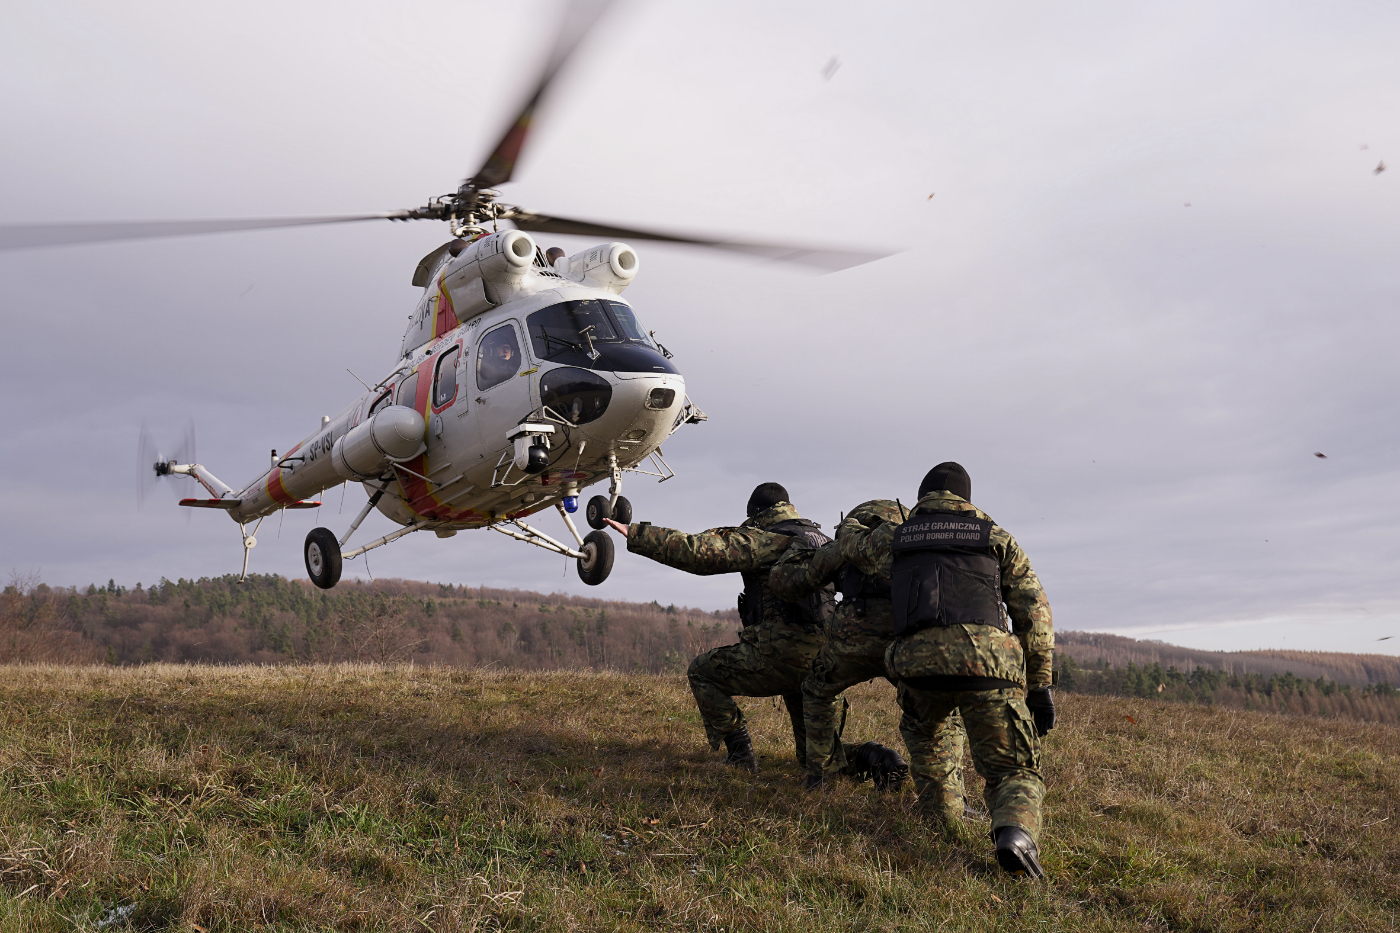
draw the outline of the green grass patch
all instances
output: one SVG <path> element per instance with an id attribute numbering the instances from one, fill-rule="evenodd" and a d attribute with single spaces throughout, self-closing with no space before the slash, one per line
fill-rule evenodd
<path id="1" fill-rule="evenodd" d="M 93 930 L 986 930 L 1391 930 L 1396 909 L 1400 728 L 1204 708 L 1136 699 L 1064 696 L 1061 725 L 1046 742 L 1047 822 L 1041 849 L 1049 883 L 1014 882 L 995 869 L 982 822 L 961 845 L 926 827 L 914 812 L 912 791 L 880 796 L 867 785 L 843 784 L 813 795 L 802 791 L 783 712 L 772 700 L 745 700 L 763 767 L 757 778 L 723 767 L 705 743 L 688 689 L 680 676 L 473 671 L 371 666 L 194 668 L 156 665 L 139 668 L 10 667 L 0 685 L 0 931 Z M 892 688 L 882 682 L 852 690 L 848 737 L 900 746 Z M 980 808 L 980 782 L 968 766 L 969 801 Z"/>

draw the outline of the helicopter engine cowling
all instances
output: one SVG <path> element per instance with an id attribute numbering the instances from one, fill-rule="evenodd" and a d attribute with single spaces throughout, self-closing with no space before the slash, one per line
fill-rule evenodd
<path id="1" fill-rule="evenodd" d="M 529 234 L 518 230 L 507 230 L 482 237 L 449 263 L 444 280 L 459 318 L 465 320 L 475 314 L 508 300 L 529 273 L 537 248 Z"/>
<path id="2" fill-rule="evenodd" d="M 582 284 L 606 289 L 619 295 L 636 276 L 639 264 L 636 251 L 626 243 L 614 242 L 591 248 L 566 259 L 568 277 Z"/>
<path id="3" fill-rule="evenodd" d="M 422 259 L 413 281 L 425 283 L 425 292 L 410 320 L 400 349 L 404 357 L 443 332 L 438 325 L 455 326 L 518 296 L 522 291 L 528 291 L 537 248 L 529 233 L 511 229 L 481 237 L 453 255 L 450 249 L 440 248 Z M 449 316 L 442 313 L 448 308 L 452 311 Z"/>
<path id="4" fill-rule="evenodd" d="M 389 463 L 409 460 L 423 451 L 426 427 L 424 417 L 414 409 L 403 406 L 388 406 L 337 440 L 333 447 L 331 460 L 337 474 L 345 480 L 361 481 L 379 476 Z"/>

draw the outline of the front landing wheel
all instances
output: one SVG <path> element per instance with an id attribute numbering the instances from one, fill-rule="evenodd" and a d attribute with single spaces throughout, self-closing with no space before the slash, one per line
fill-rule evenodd
<path id="1" fill-rule="evenodd" d="M 622 524 L 630 525 L 632 522 L 633 513 L 630 501 L 625 497 L 619 495 L 612 511 L 612 518 Z"/>
<path id="2" fill-rule="evenodd" d="M 329 589 L 335 586 L 341 577 L 342 567 L 341 551 L 337 538 L 328 528 L 318 527 L 308 533 L 304 546 L 304 556 L 306 568 L 312 582 L 321 589 Z"/>
<path id="3" fill-rule="evenodd" d="M 603 531 L 593 531 L 586 536 L 580 549 L 584 556 L 577 560 L 578 573 L 581 580 L 590 586 L 599 585 L 607 579 L 613 566 L 614 556 L 614 547 L 611 538 Z"/>

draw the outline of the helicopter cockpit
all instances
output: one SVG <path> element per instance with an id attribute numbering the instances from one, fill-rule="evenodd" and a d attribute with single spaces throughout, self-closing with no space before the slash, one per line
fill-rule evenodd
<path id="1" fill-rule="evenodd" d="M 562 301 L 530 314 L 527 320 L 527 329 L 535 357 L 543 362 L 558 363 L 587 369 L 629 373 L 660 373 L 675 374 L 679 373 L 640 325 L 632 309 L 621 302 L 597 299 Z"/>

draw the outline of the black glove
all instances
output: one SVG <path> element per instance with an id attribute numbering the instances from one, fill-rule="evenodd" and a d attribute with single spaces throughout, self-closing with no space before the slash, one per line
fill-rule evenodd
<path id="1" fill-rule="evenodd" d="M 1035 725 L 1037 736 L 1043 737 L 1055 727 L 1056 719 L 1055 708 L 1051 689 L 1047 687 L 1037 687 L 1029 690 L 1025 702 L 1033 717 Z"/>

